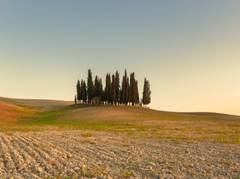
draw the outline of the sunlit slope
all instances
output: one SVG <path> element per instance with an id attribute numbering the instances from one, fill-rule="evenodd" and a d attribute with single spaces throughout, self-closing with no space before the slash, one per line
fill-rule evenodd
<path id="1" fill-rule="evenodd" d="M 0 97 L 0 101 L 2 101 L 12 103 L 17 105 L 31 107 L 46 110 L 51 110 L 59 108 L 72 104 L 72 102 L 68 101 L 58 100 L 54 100 L 36 99 L 22 99 L 8 98 Z"/>
<path id="2" fill-rule="evenodd" d="M 7 123 L 5 124 L 11 123 L 15 123 L 19 118 L 29 116 L 29 115 L 34 113 L 34 110 L 29 108 L 16 105 L 10 102 L 8 102 L 0 101 L 0 123 Z"/>
<path id="3" fill-rule="evenodd" d="M 112 121 L 116 121 L 120 120 L 124 121 L 141 122 L 145 122 L 150 123 L 150 121 L 158 121 L 171 120 L 175 121 L 184 120 L 205 121 L 231 121 L 240 120 L 240 116 L 236 116 L 224 114 L 216 113 L 183 113 L 175 112 L 159 111 L 146 108 L 126 106 L 103 106 L 87 107 L 81 106 L 77 107 L 71 106 L 73 107 L 68 109 L 65 118 L 76 120 L 95 120 Z"/>
<path id="4" fill-rule="evenodd" d="M 0 124 L 2 124 L 1 128 L 2 127 L 6 127 L 9 123 L 10 125 L 14 124 L 16 125 L 19 119 L 27 118 L 31 117 L 33 118 L 40 112 L 59 109 L 72 103 L 71 102 L 54 100 L 46 100 L 26 99 L 20 99 L 8 98 L 0 97 Z"/>
<path id="5" fill-rule="evenodd" d="M 69 106 L 64 109 L 46 112 L 41 114 L 36 118 L 30 121 L 26 121 L 32 126 L 50 126 L 59 127 L 62 129 L 81 129 L 120 132 L 124 132 L 129 134 L 175 140 L 211 141 L 235 143 L 240 143 L 240 117 L 222 114 L 208 113 L 182 113 L 158 111 L 136 107 L 112 106 L 95 106 L 95 107 L 80 106 Z"/>
<path id="6" fill-rule="evenodd" d="M 71 129 L 92 130 L 96 130 L 118 132 L 123 132 L 128 134 L 139 135 L 149 137 L 155 137 L 164 139 L 194 141 L 212 141 L 234 143 L 240 143 L 240 117 L 230 115 L 214 113 L 184 113 L 160 111 L 137 107 L 123 106 L 107 106 L 69 105 L 72 102 L 44 100 L 28 100 L 8 99 L 4 98 L 2 101 L 0 98 L 0 121 L 6 125 L 0 125 L 0 130 L 50 130 L 55 129 L 60 130 Z M 10 129 L 7 124 L 15 123 L 14 129 Z"/>

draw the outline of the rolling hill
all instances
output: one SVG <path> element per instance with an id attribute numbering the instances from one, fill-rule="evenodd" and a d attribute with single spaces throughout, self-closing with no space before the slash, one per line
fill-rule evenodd
<path id="1" fill-rule="evenodd" d="M 9 103 L 14 104 L 20 106 L 36 108 L 44 110 L 50 110 L 54 109 L 68 105 L 72 104 L 72 102 L 70 101 L 57 100 L 39 99 L 24 99 L 8 98 L 0 97 L 0 101 Z"/>
<path id="2" fill-rule="evenodd" d="M 0 119 L 1 123 L 9 123 L 16 122 L 18 118 L 26 115 L 29 111 L 29 110 L 23 107 L 7 102 L 0 101 Z"/>
<path id="3" fill-rule="evenodd" d="M 152 137 L 157 138 L 176 140 L 189 140 L 193 141 L 198 140 L 217 141 L 221 142 L 240 143 L 240 117 L 236 116 L 216 113 L 184 113 L 160 111 L 145 108 L 120 106 L 106 106 L 70 105 L 72 102 L 48 100 L 29 100 L 0 98 L 0 109 L 1 113 L 0 118 L 0 123 L 5 123 L 0 128 L 8 129 L 9 125 L 7 124 L 15 125 L 13 130 L 24 129 L 31 130 L 60 129 L 100 130 L 104 131 L 121 132 L 138 136 Z"/>
<path id="4" fill-rule="evenodd" d="M 0 97 L 0 124 L 4 123 L 6 125 L 11 124 L 11 125 L 15 123 L 20 119 L 26 117 L 34 116 L 35 114 L 43 111 L 47 111 L 55 109 L 58 109 L 64 106 L 71 104 L 71 102 L 54 100 L 48 100 L 28 99 L 20 99 L 8 98 Z"/>

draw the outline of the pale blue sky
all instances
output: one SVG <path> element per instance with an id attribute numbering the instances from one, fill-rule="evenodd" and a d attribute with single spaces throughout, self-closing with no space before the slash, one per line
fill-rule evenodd
<path id="1" fill-rule="evenodd" d="M 139 89 L 142 89 L 142 81 L 145 76 L 150 80 L 152 89 L 152 102 L 151 107 L 162 110 L 181 111 L 208 111 L 240 114 L 240 19 L 240 1 L 235 0 L 172 0 L 166 1 L 162 0 L 88 0 L 40 0 L 36 1 L 28 0 L 0 0 L 0 96 L 24 98 L 43 98 L 72 100 L 75 92 L 75 83 L 78 78 L 86 77 L 87 69 L 91 68 L 94 73 L 104 77 L 106 72 L 113 72 L 116 68 L 122 73 L 126 67 L 129 72 L 134 71 L 140 83 Z"/>

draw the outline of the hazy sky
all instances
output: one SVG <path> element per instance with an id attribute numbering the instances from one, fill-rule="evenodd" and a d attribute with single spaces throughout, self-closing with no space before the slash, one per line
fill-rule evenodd
<path id="1" fill-rule="evenodd" d="M 78 78 L 86 77 L 87 69 L 91 68 L 94 74 L 105 76 L 105 72 L 114 72 L 117 68 L 122 74 L 126 67 L 129 72 L 135 71 L 142 92 L 142 79 L 146 77 L 150 80 L 152 92 L 152 100 L 151 107 L 156 109 L 176 111 L 207 111 L 240 114 L 240 0 L 129 0 L 34 0 L 0 0 L 0 96 L 24 98 L 44 98 L 72 100 L 75 92 L 75 83 Z"/>

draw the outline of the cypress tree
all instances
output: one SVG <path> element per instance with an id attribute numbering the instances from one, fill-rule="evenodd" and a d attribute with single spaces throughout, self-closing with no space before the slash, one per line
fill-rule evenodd
<path id="1" fill-rule="evenodd" d="M 143 97 L 142 101 L 143 105 L 147 105 L 150 104 L 151 100 L 151 95 L 150 84 L 148 80 L 147 81 L 145 77 L 144 82 L 143 93 Z"/>
<path id="2" fill-rule="evenodd" d="M 124 75 L 122 79 L 122 83 L 121 96 L 121 102 L 126 105 L 128 104 L 129 100 L 129 77 L 128 79 L 126 68 L 125 71 Z"/>
<path id="3" fill-rule="evenodd" d="M 119 73 L 117 70 L 115 73 L 115 87 L 116 99 L 116 103 L 119 103 L 120 101 L 120 80 Z"/>
<path id="4" fill-rule="evenodd" d="M 80 82 L 78 79 L 76 87 L 77 93 L 77 98 L 76 96 L 78 103 L 81 99 L 81 87 Z"/>
<path id="5" fill-rule="evenodd" d="M 133 103 L 131 104 L 134 105 L 135 101 L 134 97 L 135 99 L 135 77 L 134 73 L 131 73 L 130 76 L 130 81 L 129 96 L 129 102 Z"/>
<path id="6" fill-rule="evenodd" d="M 125 104 L 124 98 L 125 94 L 125 83 L 126 85 L 125 81 L 125 77 L 123 75 L 122 80 L 121 88 L 120 92 L 121 90 L 120 102 L 121 104 Z"/>
<path id="7" fill-rule="evenodd" d="M 103 88 L 102 79 L 100 78 L 98 82 L 99 86 L 99 93 L 100 103 L 102 101 L 103 95 Z"/>
<path id="8" fill-rule="evenodd" d="M 102 79 L 97 76 L 96 75 L 94 82 L 94 90 L 95 98 L 96 96 L 99 100 L 99 103 L 102 97 L 103 89 L 102 83 Z"/>
<path id="9" fill-rule="evenodd" d="M 91 103 L 91 101 L 94 96 L 93 86 L 92 73 L 90 69 L 88 71 L 87 85 L 87 89 L 88 103 Z"/>
<path id="10" fill-rule="evenodd" d="M 86 103 L 87 101 L 87 88 L 86 84 L 84 80 L 82 80 L 81 83 L 82 99 L 83 103 Z"/>
<path id="11" fill-rule="evenodd" d="M 134 102 L 135 104 L 139 104 L 139 95 L 138 86 L 138 82 L 139 81 L 135 80 L 134 91 Z"/>
<path id="12" fill-rule="evenodd" d="M 80 91 L 81 95 L 80 93 L 80 99 L 82 103 L 86 103 L 87 93 L 86 88 L 86 84 L 84 80 L 81 80 L 81 86 Z"/>
<path id="13" fill-rule="evenodd" d="M 129 98 L 129 92 L 130 86 L 129 82 L 129 78 L 127 75 L 126 82 L 126 104 L 127 106 L 130 101 Z"/>
<path id="14" fill-rule="evenodd" d="M 109 92 L 107 91 L 109 91 L 108 86 L 108 74 L 107 72 L 105 79 L 105 85 L 104 96 L 104 100 L 106 104 L 108 101 L 108 96 Z"/>
<path id="15" fill-rule="evenodd" d="M 94 93 L 93 97 L 98 97 L 98 93 L 97 95 L 98 91 L 98 76 L 96 76 L 94 82 L 93 92 L 94 90 L 93 94 Z"/>
<path id="16" fill-rule="evenodd" d="M 107 73 L 106 78 L 105 93 L 105 99 L 107 103 L 111 103 L 112 99 L 111 92 L 111 87 L 112 89 L 111 85 L 112 87 L 111 82 L 111 75 Z"/>
<path id="17" fill-rule="evenodd" d="M 117 104 L 117 88 L 116 90 L 117 86 L 116 83 L 116 79 L 115 75 L 112 75 L 112 86 L 111 90 L 112 102 L 113 104 Z"/>

